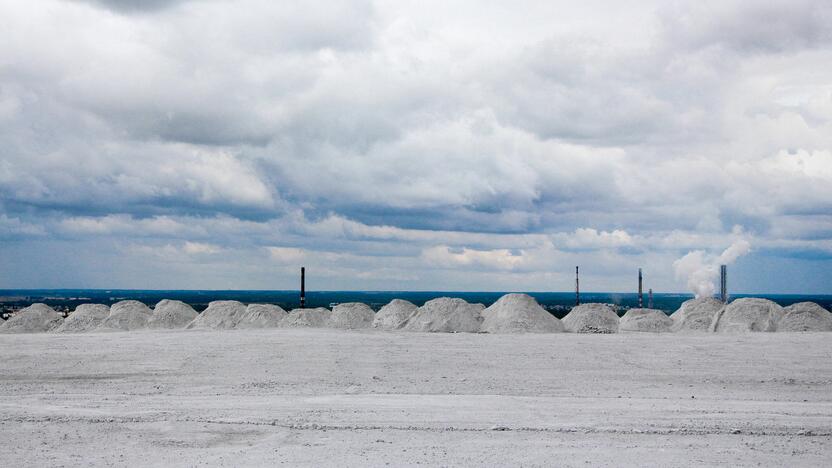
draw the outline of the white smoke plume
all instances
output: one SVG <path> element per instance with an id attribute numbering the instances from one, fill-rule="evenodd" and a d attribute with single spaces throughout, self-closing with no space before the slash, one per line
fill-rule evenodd
<path id="1" fill-rule="evenodd" d="M 737 258 L 750 252 L 751 248 L 750 243 L 741 238 L 733 243 L 718 256 L 710 255 L 701 250 L 691 251 L 673 263 L 676 280 L 686 280 L 688 288 L 694 293 L 697 298 L 713 296 L 716 290 L 715 283 L 719 275 L 719 265 L 731 265 Z"/>

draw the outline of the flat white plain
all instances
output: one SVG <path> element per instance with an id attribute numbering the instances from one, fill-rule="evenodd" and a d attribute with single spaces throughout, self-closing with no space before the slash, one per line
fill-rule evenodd
<path id="1" fill-rule="evenodd" d="M 0 336 L 4 357 L 0 364 L 0 438 L 0 458 L 11 466 L 79 465 L 194 465 L 261 466 L 278 464 L 326 466 L 365 465 L 605 465 L 611 466 L 732 465 L 823 466 L 832 456 L 832 346 L 828 333 L 684 334 L 623 333 L 615 335 L 547 334 L 502 335 L 417 333 L 283 328 L 256 330 L 161 331 L 76 334 L 28 334 Z"/>

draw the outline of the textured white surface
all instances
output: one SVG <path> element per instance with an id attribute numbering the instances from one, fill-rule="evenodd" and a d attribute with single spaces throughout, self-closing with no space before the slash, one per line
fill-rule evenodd
<path id="1" fill-rule="evenodd" d="M 328 309 L 321 307 L 317 308 L 294 309 L 282 320 L 280 325 L 284 327 L 301 328 L 324 328 L 329 326 L 332 312 Z"/>
<path id="2" fill-rule="evenodd" d="M 97 328 L 101 323 L 105 319 L 110 315 L 110 307 L 100 304 L 81 304 L 71 313 L 55 331 L 62 333 L 75 333 L 88 332 Z"/>
<path id="3" fill-rule="evenodd" d="M 827 333 L 687 334 L 526 334 L 522 335 L 444 334 L 280 328 L 263 330 L 207 331 L 148 331 L 137 333 L 0 335 L 4 356 L 0 364 L 0 438 L 0 458 L 5 466 L 111 465 L 118 466 L 271 466 L 283 463 L 292 466 L 467 465 L 540 466 L 704 466 L 826 466 L 832 455 L 832 344 Z"/>
<path id="4" fill-rule="evenodd" d="M 535 299 L 525 294 L 515 294 L 505 295 L 482 312 L 484 319 L 480 330 L 489 333 L 519 333 L 528 332 L 547 333 L 564 332 L 564 327 L 559 320 L 540 306 Z"/>
<path id="5" fill-rule="evenodd" d="M 566 331 L 576 333 L 618 333 L 619 319 L 615 312 L 608 306 L 604 304 L 592 303 L 577 305 L 561 321 Z"/>
<path id="6" fill-rule="evenodd" d="M 801 302 L 785 307 L 783 311 L 783 315 L 777 324 L 777 331 L 781 332 L 828 331 L 832 331 L 832 314 L 816 303 L 810 302 Z"/>
<path id="7" fill-rule="evenodd" d="M 152 311 L 143 303 L 133 300 L 119 301 L 110 307 L 110 313 L 107 318 L 102 321 L 98 329 L 104 331 L 131 331 L 145 329 L 148 321 L 152 315 Z"/>
<path id="8" fill-rule="evenodd" d="M 147 328 L 156 329 L 180 329 L 184 328 L 193 320 L 198 316 L 197 312 L 189 305 L 181 301 L 164 299 L 157 303 L 147 324 Z"/>
<path id="9" fill-rule="evenodd" d="M 441 297 L 428 301 L 413 314 L 402 329 L 409 331 L 434 332 L 465 332 L 474 333 L 479 332 L 483 318 L 481 313 L 484 309 L 483 304 L 471 304 L 460 298 Z"/>
<path id="10" fill-rule="evenodd" d="M 337 305 L 333 308 L 329 323 L 332 328 L 347 329 L 354 329 L 367 328 L 371 327 L 375 317 L 375 312 L 366 304 L 355 302 L 343 303 Z"/>
<path id="11" fill-rule="evenodd" d="M 673 324 L 673 320 L 661 310 L 640 308 L 635 308 L 627 311 L 619 320 L 619 331 L 649 332 L 669 332 Z"/>
<path id="12" fill-rule="evenodd" d="M 237 301 L 212 301 L 207 308 L 198 315 L 191 323 L 186 326 L 190 329 L 231 329 L 235 327 L 240 319 L 246 311 L 246 306 Z"/>
<path id="13" fill-rule="evenodd" d="M 384 330 L 394 330 L 402 328 L 410 317 L 418 310 L 418 307 L 409 301 L 399 299 L 395 299 L 377 311 L 372 327 Z"/>
<path id="14" fill-rule="evenodd" d="M 287 316 L 287 312 L 279 306 L 268 304 L 249 304 L 246 308 L 246 310 L 239 318 L 235 328 L 272 328 L 280 326 L 281 322 Z"/>
<path id="15" fill-rule="evenodd" d="M 724 308 L 724 304 L 715 298 L 710 297 L 687 300 L 671 316 L 673 322 L 672 331 L 679 332 L 705 332 L 709 331 L 715 315 Z"/>
<path id="16" fill-rule="evenodd" d="M 50 307 L 45 304 L 40 303 L 36 303 L 18 311 L 15 315 L 0 324 L 0 333 L 39 333 L 51 331 L 59 328 L 63 321 L 62 317 Z"/>
<path id="17" fill-rule="evenodd" d="M 776 325 L 783 315 L 783 307 L 769 300 L 757 298 L 741 298 L 730 303 L 715 315 L 710 330 L 716 332 L 732 333 L 747 332 L 772 332 L 776 330 Z"/>

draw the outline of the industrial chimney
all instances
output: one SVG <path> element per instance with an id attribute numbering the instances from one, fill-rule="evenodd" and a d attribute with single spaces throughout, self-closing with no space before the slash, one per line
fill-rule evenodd
<path id="1" fill-rule="evenodd" d="M 580 267 L 576 266 L 576 271 L 575 288 L 576 306 L 581 304 L 580 303 L 580 298 L 579 277 L 579 268 Z"/>
<path id="2" fill-rule="evenodd" d="M 723 303 L 727 303 L 728 298 L 727 287 L 727 265 L 720 265 L 720 299 Z"/>
<path id="3" fill-rule="evenodd" d="M 642 270 L 640 267 L 638 270 L 638 307 L 641 308 L 643 307 L 643 289 Z"/>
<path id="4" fill-rule="evenodd" d="M 301 267 L 301 275 L 300 298 L 300 308 L 305 308 L 305 267 Z"/>

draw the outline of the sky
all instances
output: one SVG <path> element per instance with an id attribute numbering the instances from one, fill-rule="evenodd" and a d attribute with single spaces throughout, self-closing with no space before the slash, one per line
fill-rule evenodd
<path id="1" fill-rule="evenodd" d="M 658 292 L 689 292 L 692 279 L 730 255 L 729 289 L 749 293 L 832 293 L 832 3 L 825 1 L 469 1 L 71 0 L 0 0 L 0 288 L 275 289 L 298 289 L 298 267 L 306 265 L 309 290 L 570 291 L 580 264 L 582 290 L 633 292 L 640 266 L 646 285 Z"/>

